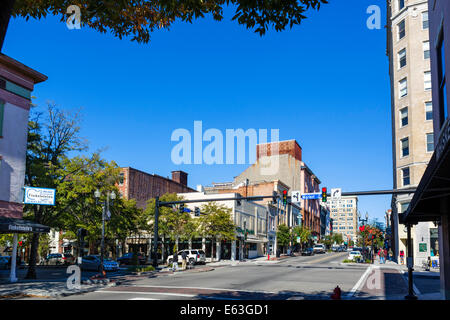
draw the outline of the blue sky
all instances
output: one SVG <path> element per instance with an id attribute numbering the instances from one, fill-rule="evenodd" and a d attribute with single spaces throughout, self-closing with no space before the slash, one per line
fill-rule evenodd
<path id="1" fill-rule="evenodd" d="M 209 18 L 198 20 L 193 24 L 177 23 L 168 31 L 159 31 L 153 34 L 150 44 L 140 44 L 89 29 L 69 30 L 56 16 L 41 20 L 12 19 L 3 48 L 4 53 L 47 75 L 49 79 L 35 88 L 36 103 L 44 107 L 47 101 L 53 101 L 63 108 L 73 109 L 83 107 L 82 135 L 88 139 L 92 151 L 107 147 L 102 156 L 109 160 L 114 160 L 121 166 L 128 166 L 167 177 L 173 169 L 188 171 L 190 186 L 231 180 L 249 165 L 174 165 L 170 157 L 175 143 L 169 140 L 174 129 L 185 128 L 192 131 L 195 119 L 203 121 L 204 130 L 215 127 L 225 133 L 225 129 L 280 129 L 280 140 L 296 139 L 303 148 L 303 159 L 327 188 L 342 187 L 344 191 L 354 191 L 392 188 L 392 164 L 390 110 L 390 92 L 385 29 L 369 30 L 366 26 L 368 5 L 380 3 L 383 27 L 386 19 L 385 1 L 361 0 L 331 1 L 318 12 L 308 12 L 308 18 L 301 25 L 280 33 L 272 30 L 262 37 L 230 20 L 232 12 L 228 10 L 223 22 L 216 22 Z M 381 220 L 390 205 L 390 196 L 360 197 L 359 206 L 361 211 Z"/>

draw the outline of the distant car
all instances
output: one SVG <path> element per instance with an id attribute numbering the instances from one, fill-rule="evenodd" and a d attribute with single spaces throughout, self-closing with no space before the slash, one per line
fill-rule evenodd
<path id="1" fill-rule="evenodd" d="M 304 249 L 301 253 L 302 256 L 312 256 L 316 253 L 314 253 L 314 249 L 310 247 L 311 248 L 308 248 Z"/>
<path id="2" fill-rule="evenodd" d="M 355 250 L 353 251 L 351 251 L 348 255 L 348 260 L 354 260 L 356 258 L 360 258 L 362 257 L 360 252 Z"/>
<path id="3" fill-rule="evenodd" d="M 182 250 L 177 253 L 178 256 L 178 260 L 179 264 L 182 260 L 182 256 L 181 255 L 183 251 L 187 252 L 187 262 L 188 262 L 192 264 L 206 264 L 206 256 L 204 251 L 202 250 L 194 249 L 190 250 L 186 249 L 186 250 Z M 167 259 L 167 264 L 171 266 L 173 259 L 173 255 L 169 255 Z"/>
<path id="4" fill-rule="evenodd" d="M 353 251 L 353 247 L 348 247 L 347 250 L 347 252 L 349 252 Z"/>
<path id="5" fill-rule="evenodd" d="M 118 258 L 117 261 L 120 265 L 129 265 L 133 264 L 133 252 L 129 252 Z M 145 256 L 143 254 L 139 253 L 137 253 L 140 266 L 146 264 L 147 260 Z"/>
<path id="6" fill-rule="evenodd" d="M 316 244 L 313 249 L 314 251 L 314 253 L 326 253 L 326 249 L 324 245 L 322 244 Z"/>
<path id="7" fill-rule="evenodd" d="M 81 269 L 86 270 L 96 271 L 100 271 L 101 269 L 101 257 L 97 255 L 89 255 L 82 258 L 82 260 Z M 119 264 L 115 261 L 111 259 L 107 258 L 104 258 L 103 263 L 103 269 L 106 271 L 117 271 L 119 268 Z"/>
<path id="8" fill-rule="evenodd" d="M 61 265 L 65 264 L 65 260 L 62 253 L 54 253 L 52 254 L 48 254 L 43 263 L 45 265 Z"/>
<path id="9" fill-rule="evenodd" d="M 64 253 L 62 258 L 64 262 L 65 265 L 69 265 L 74 264 L 76 263 L 76 259 L 72 254 L 68 253 Z"/>
<path id="10" fill-rule="evenodd" d="M 337 250 L 337 252 L 346 252 L 346 250 L 345 246 L 340 246 Z"/>
<path id="11" fill-rule="evenodd" d="M 11 267 L 11 256 L 0 256 L 0 270 L 3 269 L 9 270 Z M 21 269 L 25 267 L 25 262 L 20 260 L 20 257 L 17 257 L 16 264 L 17 268 Z"/>

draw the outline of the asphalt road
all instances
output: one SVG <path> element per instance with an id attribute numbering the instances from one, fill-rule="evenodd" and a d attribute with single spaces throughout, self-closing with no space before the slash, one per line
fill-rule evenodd
<path id="1" fill-rule="evenodd" d="M 220 267 L 208 272 L 181 272 L 140 279 L 122 283 L 117 286 L 84 294 L 58 298 L 64 300 L 169 300 L 193 300 L 222 299 L 238 300 L 255 299 L 259 300 L 270 299 L 284 300 L 289 299 L 328 299 L 337 285 L 341 288 L 343 296 L 351 292 L 365 272 L 368 267 L 360 266 L 340 265 L 348 253 L 329 253 L 320 255 L 288 258 L 278 263 L 255 262 L 255 261 Z"/>

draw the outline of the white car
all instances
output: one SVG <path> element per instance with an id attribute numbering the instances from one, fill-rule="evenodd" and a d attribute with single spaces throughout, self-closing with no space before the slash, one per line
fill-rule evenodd
<path id="1" fill-rule="evenodd" d="M 314 253 L 326 253 L 326 249 L 324 245 L 322 244 L 316 244 L 313 248 Z"/>
<path id="2" fill-rule="evenodd" d="M 182 263 L 182 257 L 181 255 L 183 251 L 187 252 L 187 262 L 190 262 L 194 264 L 206 264 L 206 256 L 204 251 L 200 249 L 192 249 L 190 250 L 186 249 L 186 250 L 182 250 L 177 253 L 178 257 L 178 263 Z M 167 263 L 168 265 L 172 265 L 173 257 L 173 255 L 169 255 L 167 259 Z"/>
<path id="3" fill-rule="evenodd" d="M 348 255 L 348 260 L 354 260 L 354 258 L 359 258 L 361 257 L 361 253 L 358 251 L 351 251 Z"/>

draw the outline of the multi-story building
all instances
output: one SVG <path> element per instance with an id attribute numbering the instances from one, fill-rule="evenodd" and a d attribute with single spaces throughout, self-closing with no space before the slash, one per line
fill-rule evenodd
<path id="1" fill-rule="evenodd" d="M 431 89 L 430 48 L 428 9 L 427 0 L 388 0 L 387 7 L 387 54 L 389 58 L 389 70 L 391 85 L 392 150 L 393 154 L 393 189 L 411 188 L 417 186 L 422 176 L 434 150 L 433 113 Z M 411 202 L 412 194 L 394 195 L 392 199 L 392 233 L 393 237 L 391 242 L 394 255 L 398 257 L 400 250 L 406 251 L 406 233 L 403 226 L 398 223 L 399 219 L 398 215 L 405 212 Z M 431 224 L 426 222 L 415 226 L 412 231 L 414 239 L 426 239 L 427 250 L 420 249 L 417 242 L 414 246 L 416 259 L 421 260 L 430 255 L 430 229 L 435 227 Z"/>
<path id="2" fill-rule="evenodd" d="M 330 235 L 330 211 L 329 207 L 325 204 L 321 202 L 320 205 L 321 210 L 320 215 L 320 236 L 321 238 L 327 235 Z"/>
<path id="3" fill-rule="evenodd" d="M 348 242 L 351 241 L 356 242 L 357 238 L 356 233 L 357 233 L 358 215 L 358 197 L 354 196 L 344 196 L 339 200 L 333 200 L 329 198 L 327 201 L 327 204 L 330 210 L 330 215 L 333 222 L 333 228 L 332 233 L 338 233 L 342 234 L 344 241 Z"/>
<path id="4" fill-rule="evenodd" d="M 163 177 L 155 174 L 151 174 L 129 167 L 121 167 L 120 180 L 117 186 L 120 192 L 120 196 L 126 199 L 134 199 L 138 208 L 145 209 L 148 200 L 167 193 L 174 193 L 197 192 L 188 186 L 188 174 L 182 171 L 172 171 L 172 179 Z M 152 235 L 142 232 L 135 236 L 128 237 L 123 248 L 121 243 L 117 243 L 121 250 L 138 252 L 149 254 L 151 248 L 150 243 Z"/>
<path id="5" fill-rule="evenodd" d="M 188 186 L 188 174 L 182 171 L 172 171 L 172 179 L 166 178 L 155 174 L 151 174 L 129 167 L 121 167 L 120 180 L 118 186 L 120 195 L 126 199 L 135 199 L 138 207 L 144 209 L 148 200 L 167 193 L 180 193 L 193 192 L 197 191 Z"/>
<path id="6" fill-rule="evenodd" d="M 257 161 L 234 179 L 234 185 L 244 183 L 248 180 L 250 183 L 258 181 L 273 181 L 277 180 L 281 181 L 289 187 L 289 195 L 294 191 L 300 191 L 301 194 L 308 193 L 319 192 L 319 186 L 321 182 L 317 177 L 302 159 L 302 149 L 296 140 L 290 140 L 257 145 Z M 302 199 L 299 204 L 302 218 L 301 225 L 308 227 L 312 231 L 313 237 L 320 238 L 320 209 L 319 200 L 304 200 Z"/>
<path id="7" fill-rule="evenodd" d="M 267 254 L 273 255 L 277 250 L 277 241 L 276 234 L 277 228 L 280 224 L 284 224 L 290 228 L 301 224 L 301 207 L 293 202 L 291 206 L 283 206 L 279 200 L 276 204 L 270 198 L 259 201 L 251 201 L 267 207 L 268 218 L 267 216 L 268 227 L 268 242 L 266 255 Z M 272 196 L 274 191 L 281 195 L 284 190 L 288 191 L 289 187 L 279 180 L 271 181 L 246 181 L 235 186 L 233 182 L 225 183 L 214 183 L 210 186 L 201 187 L 205 194 L 237 193 L 243 196 Z M 291 245 L 295 245 L 295 243 L 291 243 Z"/>

